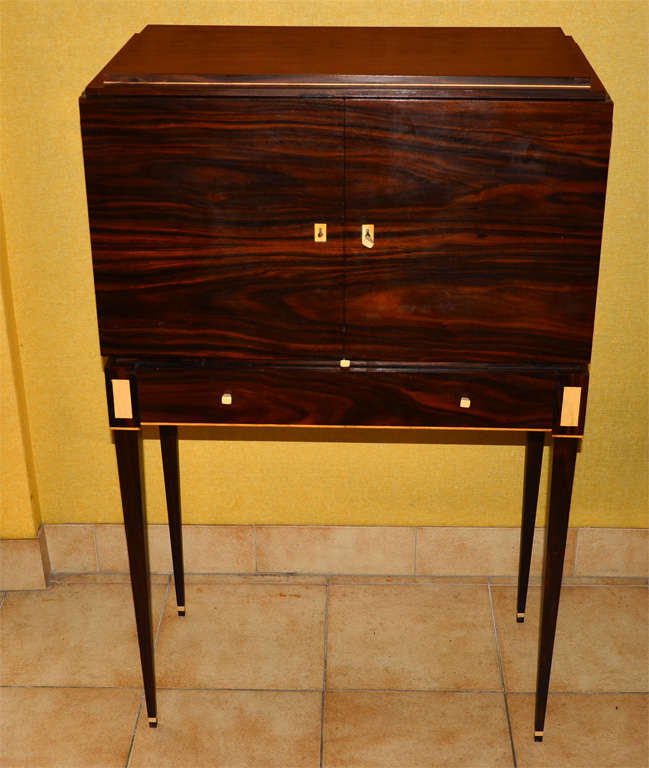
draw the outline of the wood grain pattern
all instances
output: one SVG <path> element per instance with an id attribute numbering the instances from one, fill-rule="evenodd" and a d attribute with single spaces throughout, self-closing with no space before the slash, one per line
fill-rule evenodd
<path id="1" fill-rule="evenodd" d="M 551 427 L 554 410 L 554 377 L 548 374 L 488 372 L 467 372 L 425 373 L 409 371 L 375 371 L 348 369 L 247 368 L 209 368 L 199 369 L 139 367 L 136 374 L 142 422 L 165 423 L 204 423 L 371 426 L 503 427 L 547 429 Z M 223 392 L 232 393 L 232 405 L 223 406 L 220 400 Z M 470 397 L 471 407 L 467 409 L 460 406 L 461 397 Z"/>
<path id="2" fill-rule="evenodd" d="M 611 105 L 485 101 L 476 102 L 346 101 L 346 353 L 353 359 L 378 360 L 520 362 L 587 362 L 590 357 L 610 136 Z M 371 252 L 361 246 L 358 236 L 362 222 L 375 223 L 375 245 Z"/>
<path id="3" fill-rule="evenodd" d="M 343 102 L 174 99 L 110 99 L 81 101 L 85 167 L 102 354 L 164 355 L 310 359 L 319 356 L 340 357 L 343 314 L 342 234 L 343 192 Z M 313 242 L 313 223 L 327 222 L 327 244 Z"/>

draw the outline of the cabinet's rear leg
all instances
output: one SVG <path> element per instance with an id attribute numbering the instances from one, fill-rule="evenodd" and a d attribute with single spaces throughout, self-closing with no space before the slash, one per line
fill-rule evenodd
<path id="1" fill-rule="evenodd" d="M 525 456 L 525 467 L 522 518 L 520 542 L 518 587 L 517 600 L 517 622 L 524 622 L 532 550 L 536 516 L 545 432 L 528 432 Z"/>
<path id="2" fill-rule="evenodd" d="M 185 599 L 183 554 L 179 478 L 177 426 L 160 426 L 159 428 L 168 518 L 178 616 L 185 616 Z"/>

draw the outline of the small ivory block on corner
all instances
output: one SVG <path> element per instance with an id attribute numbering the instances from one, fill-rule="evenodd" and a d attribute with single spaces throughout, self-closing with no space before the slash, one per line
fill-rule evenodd
<path id="1" fill-rule="evenodd" d="M 565 427 L 579 426 L 579 416 L 582 387 L 576 387 L 568 386 L 563 388 L 562 407 L 560 421 L 560 426 Z"/>
<path id="2" fill-rule="evenodd" d="M 130 379 L 111 379 L 113 402 L 114 419 L 133 419 L 130 383 Z"/>

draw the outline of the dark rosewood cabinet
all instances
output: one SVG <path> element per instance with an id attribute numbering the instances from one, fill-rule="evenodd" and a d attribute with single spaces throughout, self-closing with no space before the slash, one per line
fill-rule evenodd
<path id="1" fill-rule="evenodd" d="M 178 425 L 243 424 L 518 430 L 527 437 L 517 617 L 523 622 L 544 438 L 547 432 L 554 446 L 538 669 L 535 739 L 542 739 L 578 438 L 583 436 L 611 131 L 612 102 L 575 42 L 558 29 L 326 28 L 151 26 L 136 34 L 91 82 L 79 100 L 101 352 L 105 357 L 109 421 L 114 432 L 149 722 L 157 723 L 147 553 L 141 485 L 140 426 L 159 425 L 179 614 L 185 613 L 177 441 Z"/>

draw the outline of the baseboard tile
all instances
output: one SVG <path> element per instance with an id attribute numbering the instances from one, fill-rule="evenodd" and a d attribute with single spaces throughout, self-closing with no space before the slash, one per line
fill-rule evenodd
<path id="1" fill-rule="evenodd" d="M 383 579 L 402 580 L 419 583 L 432 579 L 462 579 L 497 584 L 515 583 L 518 564 L 519 532 L 518 528 L 354 526 L 185 525 L 183 531 L 186 572 L 199 580 L 203 574 L 238 576 L 308 576 Z M 43 588 L 49 571 L 48 550 L 53 573 L 91 573 L 106 574 L 129 571 L 123 526 L 119 524 L 61 524 L 42 526 L 40 542 L 0 542 L 6 552 L 13 550 L 14 567 L 3 567 L 4 582 L 0 589 Z M 568 584 L 622 583 L 629 579 L 638 584 L 647 583 L 646 547 L 647 529 L 569 529 L 563 580 Z M 168 531 L 166 525 L 149 525 L 151 571 L 166 575 L 172 571 Z M 530 585 L 538 585 L 541 579 L 544 529 L 538 528 L 535 533 Z M 27 576 L 27 566 L 17 563 L 21 556 L 32 574 Z M 37 553 L 40 572 L 36 567 Z"/>
<path id="2" fill-rule="evenodd" d="M 30 539 L 0 540 L 0 591 L 45 589 L 49 573 L 46 544 L 39 531 L 39 537 Z"/>

